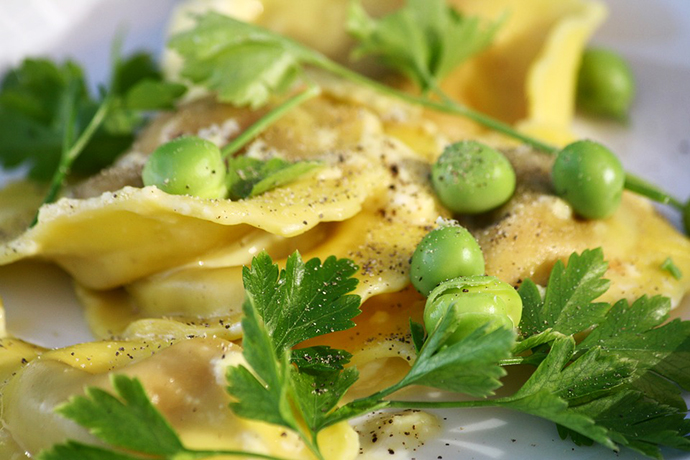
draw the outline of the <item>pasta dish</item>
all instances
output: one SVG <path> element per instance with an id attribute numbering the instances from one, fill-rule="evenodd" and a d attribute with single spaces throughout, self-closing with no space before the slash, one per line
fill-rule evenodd
<path id="1" fill-rule="evenodd" d="M 690 207 L 624 170 L 615 156 L 597 142 L 578 140 L 573 128 L 579 70 L 591 37 L 608 14 L 604 5 L 593 0 L 307 1 L 298 8 L 285 0 L 189 1 L 181 3 L 170 21 L 170 37 L 159 73 L 144 56 L 117 57 L 108 92 L 88 107 L 77 71 L 34 60 L 6 76 L 0 94 L 0 125 L 29 115 L 25 96 L 40 87 L 30 78 L 62 88 L 55 112 L 60 128 L 54 161 L 46 167 L 37 157 L 47 143 L 28 143 L 26 156 L 16 160 L 24 140 L 8 142 L 0 160 L 7 167 L 29 163 L 29 178 L 8 184 L 0 193 L 0 264 L 10 266 L 36 260 L 57 265 L 69 275 L 94 340 L 51 350 L 5 334 L 0 348 L 1 402 L 0 457 L 11 459 L 275 458 L 286 459 L 410 458 L 444 429 L 432 409 L 495 406 L 519 411 L 557 423 L 552 431 L 577 443 L 629 448 L 655 458 L 660 446 L 690 450 L 685 404 L 679 392 L 690 388 L 683 362 L 689 341 L 687 322 L 666 321 L 690 289 L 690 239 L 661 215 L 652 199 L 676 206 L 690 223 Z M 112 158 L 85 174 L 81 170 L 96 150 L 104 155 L 112 147 Z M 443 391 L 443 401 L 431 398 L 423 387 Z M 27 123 L 31 140 L 45 135 Z"/>

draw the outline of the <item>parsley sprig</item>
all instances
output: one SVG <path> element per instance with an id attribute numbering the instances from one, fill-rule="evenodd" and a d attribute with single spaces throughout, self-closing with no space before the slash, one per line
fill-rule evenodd
<path id="1" fill-rule="evenodd" d="M 569 258 L 567 269 L 561 261 L 557 262 L 551 272 L 546 292 L 543 298 L 537 286 L 529 279 L 522 283 L 519 292 L 524 302 L 530 308 L 524 308 L 520 328 L 523 334 L 530 336 L 540 333 L 548 329 L 568 335 L 582 331 L 591 325 L 600 323 L 610 306 L 605 303 L 592 303 L 607 290 L 610 284 L 608 280 L 602 279 L 608 267 L 601 250 L 586 250 L 581 255 L 574 254 Z"/>
<path id="2" fill-rule="evenodd" d="M 690 420 L 685 419 L 688 409 L 679 394 L 679 388 L 690 390 L 690 322 L 677 320 L 666 323 L 671 306 L 669 299 L 660 296 L 639 298 L 631 306 L 624 299 L 612 305 L 593 301 L 607 290 L 608 282 L 603 278 L 606 267 L 601 248 L 571 255 L 567 266 L 559 262 L 553 269 L 546 289 L 543 295 L 532 281 L 526 279 L 519 291 L 523 301 L 523 318 L 520 326 L 523 336 L 513 349 L 513 356 L 501 363 L 506 366 L 525 363 L 535 365 L 535 373 L 513 396 L 491 400 L 438 403 L 398 401 L 391 402 L 390 407 L 504 407 L 542 417 L 558 424 L 558 431 L 563 438 L 570 436 L 577 445 L 590 445 L 593 441 L 617 450 L 619 445 L 628 447 L 652 458 L 662 458 L 659 447 L 666 446 L 690 451 Z M 579 344 L 575 342 L 574 335 L 589 333 Z"/>
<path id="3" fill-rule="evenodd" d="M 244 355 L 249 367 L 241 366 L 229 368 L 227 376 L 229 384 L 228 391 L 237 401 L 231 404 L 231 408 L 240 416 L 277 424 L 295 431 L 318 458 L 322 458 L 317 443 L 317 433 L 327 426 L 326 421 L 331 410 L 335 407 L 347 390 L 359 377 L 355 368 L 341 369 L 326 365 L 326 370 L 319 370 L 311 364 L 302 371 L 291 365 L 291 351 L 293 347 L 311 338 L 354 327 L 352 319 L 359 314 L 360 297 L 348 293 L 355 289 L 358 280 L 352 277 L 359 269 L 351 260 L 330 257 L 322 263 L 316 258 L 304 263 L 297 252 L 289 257 L 284 270 L 280 270 L 265 252 L 253 259 L 251 268 L 244 267 L 243 277 L 247 299 L 243 308 L 245 316 L 242 321 Z M 312 356 L 308 350 L 302 350 L 296 363 L 300 364 L 307 356 L 318 359 L 324 351 L 321 346 Z"/>
<path id="4" fill-rule="evenodd" d="M 289 257 L 285 269 L 281 271 L 265 252 L 254 258 L 251 268 L 245 267 L 243 273 L 246 296 L 242 323 L 244 355 L 247 364 L 229 368 L 227 372 L 228 392 L 235 400 L 229 407 L 239 416 L 283 426 L 296 432 L 316 455 L 322 459 L 316 440 L 317 433 L 325 427 L 324 419 L 337 404 L 345 392 L 359 377 L 355 368 L 342 369 L 342 363 L 347 361 L 349 354 L 331 350 L 336 357 L 325 358 L 327 347 L 303 348 L 294 363 L 307 363 L 303 372 L 291 364 L 291 350 L 293 346 L 313 337 L 353 327 L 352 318 L 359 313 L 360 296 L 348 294 L 357 286 L 357 279 L 352 277 L 358 268 L 351 260 L 330 257 L 323 262 L 313 259 L 305 263 L 297 253 Z M 68 460 L 94 458 L 129 460 L 152 458 L 171 460 L 205 458 L 222 455 L 245 456 L 256 458 L 276 459 L 272 456 L 238 451 L 200 451 L 185 448 L 172 428 L 152 404 L 138 381 L 122 375 L 115 375 L 112 380 L 117 397 L 97 388 L 88 388 L 86 396 L 78 396 L 58 408 L 58 412 L 87 428 L 96 436 L 113 447 L 139 453 L 134 455 L 116 450 L 87 445 L 71 441 L 39 454 L 41 460 Z M 321 360 L 324 367 L 320 368 L 315 361 Z"/>
<path id="5" fill-rule="evenodd" d="M 438 102 L 426 96 L 418 96 L 395 89 L 363 76 L 331 60 L 324 55 L 302 44 L 256 25 L 245 23 L 217 13 L 210 12 L 197 17 L 195 27 L 172 38 L 168 45 L 184 58 L 181 76 L 217 92 L 219 100 L 237 105 L 248 105 L 255 108 L 267 104 L 272 93 L 279 93 L 289 89 L 298 77 L 304 77 L 305 67 L 315 67 L 396 98 L 432 109 L 467 117 L 543 150 L 550 151 L 554 148 L 516 131 L 510 126 L 454 101 L 443 94 L 443 100 Z M 363 39 L 381 41 L 376 45 L 361 44 L 359 54 L 371 52 L 390 57 L 389 61 L 411 63 L 406 75 L 417 75 L 416 79 L 423 82 L 424 88 L 439 94 L 438 79 L 447 73 L 450 69 L 488 44 L 497 26 L 480 27 L 477 19 L 464 17 L 440 0 L 425 1 L 417 0 L 410 3 L 382 25 L 366 17 L 364 12 L 356 4 L 352 5 L 349 23 L 353 31 Z M 415 41 L 410 47 L 397 46 L 414 27 L 413 21 L 421 14 L 425 20 L 420 22 L 427 28 L 424 33 L 417 32 Z M 451 43 L 448 38 L 462 36 L 463 42 Z M 404 57 L 405 53 L 418 53 L 414 56 Z"/>
<path id="6" fill-rule="evenodd" d="M 569 385 L 566 395 L 570 411 L 591 417 L 597 425 L 606 428 L 610 439 L 620 445 L 626 446 L 653 458 L 662 458 L 658 447 L 662 445 L 690 451 L 690 421 L 686 420 L 687 408 L 679 393 L 679 388 L 690 390 L 690 369 L 687 364 L 690 357 L 690 322 L 677 320 L 667 322 L 671 306 L 670 299 L 660 296 L 639 298 L 631 305 L 625 300 L 611 304 L 592 302 L 596 297 L 587 293 L 605 291 L 603 252 L 599 249 L 572 255 L 566 268 L 559 264 L 553 270 L 544 297 L 537 297 L 533 283 L 529 282 L 522 285 L 520 291 L 525 307 L 522 327 L 535 333 L 525 343 L 553 335 L 555 331 L 568 334 L 588 333 L 586 337 L 574 347 L 566 369 L 570 369 L 586 357 L 596 355 L 598 363 L 604 363 L 614 380 L 599 377 L 594 396 L 583 400 L 578 394 L 578 389 L 594 380 L 589 366 L 583 367 L 580 376 Z M 577 444 L 590 444 L 595 437 L 584 438 L 582 434 L 560 427 L 559 431 L 563 437 L 569 434 Z M 538 353 L 541 346 L 536 341 L 522 350 L 537 344 L 532 350 Z M 560 299 L 549 308 L 549 299 Z M 588 317 L 587 321 L 579 322 L 578 317 Z M 546 321 L 542 327 L 537 326 L 540 320 Z M 580 301 L 572 303 L 574 297 L 581 297 Z"/>
<path id="7" fill-rule="evenodd" d="M 74 62 L 68 61 L 61 65 L 47 59 L 26 59 L 18 68 L 11 71 L 5 76 L 0 87 L 0 137 L 3 141 L 0 147 L 0 164 L 5 167 L 29 166 L 29 178 L 50 184 L 44 203 L 50 203 L 56 200 L 67 177 L 73 172 L 78 175 L 93 174 L 108 165 L 132 143 L 135 133 L 144 123 L 150 111 L 172 109 L 175 101 L 186 91 L 185 85 L 164 81 L 151 56 L 145 53 L 136 53 L 125 59 L 119 58 L 119 48 L 117 40 L 113 47 L 112 72 L 108 89 L 101 88 L 98 97 L 91 97 L 82 69 Z"/>
<path id="8" fill-rule="evenodd" d="M 227 368 L 228 392 L 235 399 L 229 406 L 238 416 L 280 425 L 296 432 L 318 458 L 322 458 L 316 436 L 326 427 L 383 408 L 440 408 L 503 407 L 554 421 L 562 438 L 569 437 L 578 445 L 596 442 L 614 450 L 623 445 L 653 458 L 661 458 L 660 445 L 690 451 L 690 421 L 685 419 L 688 410 L 678 391 L 690 388 L 690 321 L 667 321 L 671 303 L 663 297 L 642 297 L 629 306 L 625 300 L 612 305 L 595 301 L 608 287 L 601 249 L 571 255 L 567 265 L 557 264 L 543 293 L 529 280 L 520 289 L 525 309 L 518 342 L 512 330 L 479 328 L 458 343 L 444 345 L 457 326 L 456 307 L 452 307 L 425 339 L 417 329 L 417 341 L 424 341 L 408 374 L 399 382 L 372 395 L 337 406 L 358 377 L 357 369 L 348 365 L 349 353 L 327 347 L 299 348 L 300 343 L 323 334 L 352 327 L 359 310 L 359 297 L 350 293 L 356 287 L 356 266 L 349 260 L 330 257 L 322 263 L 316 258 L 304 263 L 298 253 L 291 255 L 283 271 L 263 252 L 242 272 L 245 286 L 243 354 L 247 364 Z M 178 456 L 185 450 L 145 396 L 139 384 L 117 375 L 113 380 L 119 399 L 99 389 L 88 389 L 86 397 L 76 397 L 58 409 L 60 413 L 86 427 L 111 446 L 169 458 L 206 458 L 220 453 L 194 451 L 194 456 Z M 395 392 L 412 384 L 466 394 L 476 399 L 457 401 L 407 401 L 392 399 Z M 536 367 L 532 375 L 513 396 L 489 398 L 499 386 L 508 366 L 527 363 Z M 112 456 L 97 458 L 132 459 L 117 451 L 70 442 L 41 455 L 44 460 L 87 458 L 92 449 L 100 449 Z M 144 423 L 153 430 L 151 437 L 134 442 L 121 425 Z M 577 344 L 574 335 L 589 331 L 586 338 Z"/>
<path id="9" fill-rule="evenodd" d="M 443 2 L 420 0 L 409 0 L 406 6 L 376 21 L 369 16 L 359 2 L 351 1 L 347 27 L 351 34 L 359 41 L 359 45 L 354 51 L 354 56 L 380 55 L 389 66 L 398 70 L 412 80 L 425 92 L 436 91 L 437 83 L 468 58 L 486 48 L 491 42 L 496 31 L 500 26 L 500 21 L 483 28 L 479 18 L 465 16 Z"/>
<path id="10" fill-rule="evenodd" d="M 69 147 L 73 149 L 78 137 L 84 137 L 78 158 L 73 162 L 73 171 L 79 175 L 92 174 L 108 164 L 132 143 L 135 133 L 146 120 L 148 111 L 171 109 L 175 100 L 185 92 L 184 84 L 164 82 L 151 56 L 144 53 L 136 53 L 124 59 L 115 59 L 109 89 L 102 88 L 97 98 L 89 94 L 87 82 L 81 67 L 71 60 L 60 65 L 47 59 L 27 59 L 4 77 L 0 91 L 0 136 L 3 140 L 0 150 L 0 163 L 9 168 L 28 163 L 30 178 L 47 183 L 57 170 L 63 148 L 65 133 L 71 131 Z M 94 132 L 84 135 L 90 123 Z"/>

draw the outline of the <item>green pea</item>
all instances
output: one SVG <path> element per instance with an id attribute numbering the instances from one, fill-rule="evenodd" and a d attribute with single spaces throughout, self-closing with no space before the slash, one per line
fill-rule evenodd
<path id="1" fill-rule="evenodd" d="M 428 332 L 433 331 L 437 324 L 450 308 L 455 305 L 457 327 L 449 340 L 449 344 L 457 342 L 468 335 L 481 326 L 489 324 L 488 330 L 494 330 L 500 327 L 512 329 L 519 324 L 522 313 L 522 300 L 516 290 L 510 285 L 492 276 L 471 276 L 461 277 L 443 282 L 431 292 L 426 303 L 424 313 L 424 323 Z"/>
<path id="2" fill-rule="evenodd" d="M 426 297 L 440 282 L 453 278 L 464 276 L 484 274 L 485 267 L 483 254 L 478 244 L 472 235 L 465 228 L 455 225 L 444 225 L 428 233 L 420 242 L 416 248 L 411 260 L 411 268 L 410 275 L 413 286 Z"/>
<path id="3" fill-rule="evenodd" d="M 510 163 L 505 156 L 493 148 L 475 141 L 462 141 L 448 146 L 433 166 L 431 175 L 433 187 L 439 199 L 444 206 L 457 213 L 466 214 L 474 214 L 489 211 L 507 202 L 514 193 L 516 182 L 515 173 Z"/>
<path id="4" fill-rule="evenodd" d="M 611 216 L 617 209 L 620 203 L 625 182 L 625 173 L 621 163 L 613 153 L 601 144 L 591 141 L 578 141 L 568 145 L 558 153 L 552 169 L 552 179 L 555 192 L 569 202 L 577 214 L 588 219 L 599 219 Z"/>
<path id="5" fill-rule="evenodd" d="M 625 118 L 633 101 L 635 93 L 635 81 L 631 70 L 627 62 L 620 56 L 612 51 L 601 49 L 589 49 L 584 52 L 579 72 L 577 90 L 577 104 L 584 110 L 597 115 L 619 118 Z"/>
<path id="6" fill-rule="evenodd" d="M 142 172 L 143 181 L 146 186 L 154 185 L 166 193 L 180 195 L 186 194 L 204 198 L 225 198 L 227 194 L 226 177 L 226 167 L 219 148 L 211 142 L 194 136 L 184 136 L 176 139 L 160 146 L 151 154 Z"/>

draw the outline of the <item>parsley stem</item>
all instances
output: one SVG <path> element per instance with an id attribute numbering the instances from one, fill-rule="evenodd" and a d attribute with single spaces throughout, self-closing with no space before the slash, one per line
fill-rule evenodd
<path id="1" fill-rule="evenodd" d="M 221 151 L 223 158 L 228 158 L 238 151 L 254 138 L 260 134 L 273 124 L 285 114 L 293 108 L 310 99 L 319 95 L 321 91 L 320 87 L 316 85 L 311 84 L 308 88 L 295 96 L 290 98 L 271 110 L 259 120 L 243 132 L 236 138 L 224 147 Z"/>
<path id="2" fill-rule="evenodd" d="M 491 129 L 502 133 L 526 143 L 539 150 L 555 154 L 559 149 L 529 136 L 520 133 L 509 125 L 452 100 L 435 85 L 433 85 L 434 92 L 442 98 L 442 102 L 432 101 L 426 97 L 413 95 L 390 87 L 361 75 L 325 58 L 315 61 L 315 64 L 328 71 L 354 82 L 368 86 L 380 92 L 415 105 L 419 105 L 433 110 L 463 116 Z"/>
<path id="3" fill-rule="evenodd" d="M 683 204 L 678 200 L 668 194 L 656 186 L 632 174 L 626 172 L 624 187 L 628 190 L 662 204 L 668 204 L 682 212 L 683 210 Z M 466 116 L 488 127 L 509 135 L 547 153 L 554 155 L 558 155 L 559 149 L 546 144 L 542 144 L 538 140 L 522 135 L 516 131 L 514 135 L 503 128 L 511 129 L 510 127 L 481 113 L 475 112 Z M 434 91 L 446 104 L 453 105 L 458 105 L 434 82 L 428 82 Z M 484 120 L 473 118 L 475 116 L 482 117 Z M 492 126 L 496 123 L 504 126 Z M 540 143 L 541 147 L 535 143 Z"/>
<path id="4" fill-rule="evenodd" d="M 508 366 L 524 364 L 528 364 L 538 366 L 546 357 L 548 353 L 537 353 L 527 356 L 516 356 L 509 358 L 500 360 L 498 363 L 501 366 Z"/>
<path id="5" fill-rule="evenodd" d="M 326 424 L 322 428 L 333 425 L 340 422 L 360 416 L 364 415 L 373 411 L 389 407 L 389 401 L 382 399 L 407 385 L 402 381 L 392 386 L 379 391 L 369 396 L 357 399 L 348 403 L 340 408 L 329 417 Z"/>
<path id="6" fill-rule="evenodd" d="M 300 438 L 307 447 L 318 460 L 325 460 L 318 446 L 317 436 L 318 432 L 313 432 L 311 437 L 309 436 L 301 430 L 296 430 L 296 431 Z"/>
<path id="7" fill-rule="evenodd" d="M 374 399 L 374 394 L 370 397 L 366 398 L 348 404 L 343 407 L 352 407 L 352 403 L 359 402 L 362 408 L 356 412 L 347 412 L 342 416 L 338 418 L 333 418 L 328 421 L 329 426 L 342 421 L 364 415 L 373 411 L 386 408 L 409 409 L 431 409 L 454 408 L 468 408 L 485 407 L 500 406 L 500 400 L 492 400 L 488 399 L 465 401 L 411 401 Z M 363 402 L 372 400 L 367 406 Z"/>
<path id="8" fill-rule="evenodd" d="M 387 401 L 389 408 L 420 409 L 462 408 L 486 407 L 497 406 L 501 406 L 500 400 L 482 399 L 483 400 L 460 401 L 403 401 L 397 400 Z"/>
<path id="9" fill-rule="evenodd" d="M 626 172 L 625 183 L 624 187 L 628 190 L 662 204 L 667 204 L 682 212 L 683 210 L 683 203 L 665 192 L 656 186 L 637 176 Z"/>
<path id="10" fill-rule="evenodd" d="M 180 455 L 180 459 L 189 460 L 209 458 L 221 456 L 237 456 L 245 458 L 254 458 L 268 460 L 288 460 L 282 457 L 278 457 L 264 454 L 245 451 L 231 450 L 195 450 L 187 449 L 182 453 Z"/>
<path id="11" fill-rule="evenodd" d="M 63 150 L 58 167 L 52 178 L 48 193 L 44 199 L 42 204 L 46 204 L 53 203 L 57 198 L 64 184 L 65 178 L 70 172 L 72 165 L 91 139 L 104 120 L 111 107 L 112 99 L 111 92 L 104 99 L 89 123 L 76 141 L 68 149 L 69 141 L 73 135 L 74 118 L 76 115 L 76 105 L 73 100 L 71 110 L 75 115 L 70 116 L 69 126 L 65 128 L 65 142 L 63 142 Z M 31 225 L 32 228 L 38 221 L 38 212 L 37 212 Z"/>
<path id="12" fill-rule="evenodd" d="M 441 112 L 448 113 L 465 117 L 495 131 L 502 133 L 527 144 L 538 150 L 554 155 L 558 153 L 560 149 L 530 136 L 520 133 L 509 125 L 454 101 L 434 82 L 428 82 L 434 93 L 441 98 L 441 102 L 434 101 L 422 96 L 417 96 L 397 90 L 384 84 L 377 82 L 350 70 L 322 56 L 314 64 L 330 72 L 349 80 L 369 87 L 389 96 L 417 105 Z M 681 202 L 659 188 L 647 182 L 632 174 L 626 173 L 625 188 L 635 193 L 662 204 L 668 204 L 680 211 L 684 210 Z"/>
<path id="13" fill-rule="evenodd" d="M 557 147 L 550 145 L 530 136 L 523 134 L 513 128 L 509 125 L 485 114 L 458 103 L 447 95 L 438 85 L 435 81 L 429 81 L 428 83 L 436 95 L 440 97 L 445 105 L 454 110 L 452 113 L 464 116 L 486 127 L 514 138 L 541 151 L 552 154 L 557 154 L 559 150 Z"/>

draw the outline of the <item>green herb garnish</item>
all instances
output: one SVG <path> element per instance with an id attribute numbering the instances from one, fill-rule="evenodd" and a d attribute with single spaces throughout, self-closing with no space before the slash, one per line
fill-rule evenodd
<path id="1" fill-rule="evenodd" d="M 173 102 L 186 90 L 183 85 L 163 81 L 150 56 L 146 54 L 136 54 L 117 64 L 112 80 L 111 96 L 103 95 L 95 99 L 88 92 L 87 83 L 82 70 L 75 62 L 68 61 L 61 65 L 46 59 L 28 59 L 5 76 L 0 89 L 0 136 L 3 140 L 0 150 L 0 162 L 5 167 L 15 167 L 28 162 L 30 178 L 42 181 L 49 181 L 57 169 L 63 145 L 63 133 L 67 130 L 74 130 L 73 138 L 78 137 L 95 117 L 105 100 L 109 107 L 89 141 L 83 147 L 72 168 L 75 173 L 81 175 L 92 174 L 107 165 L 132 143 L 135 131 L 145 122 L 144 111 L 173 108 Z M 71 120 L 65 113 L 64 104 L 74 105 L 75 117 Z"/>
<path id="2" fill-rule="evenodd" d="M 387 65 L 398 70 L 412 80 L 425 92 L 436 89 L 437 83 L 468 58 L 486 48 L 491 42 L 500 22 L 483 27 L 478 17 L 466 17 L 444 2 L 421 0 L 408 0 L 406 6 L 377 21 L 369 16 L 359 2 L 351 2 L 347 26 L 351 34 L 359 40 L 359 45 L 354 51 L 354 56 L 378 55 L 382 57 Z"/>
<path id="3" fill-rule="evenodd" d="M 568 335 L 577 333 L 602 320 L 610 306 L 605 303 L 591 303 L 608 289 L 610 282 L 602 278 L 608 266 L 601 250 L 586 250 L 581 255 L 573 254 L 569 259 L 567 267 L 559 260 L 553 268 L 549 279 L 548 288 L 543 298 L 536 285 L 529 279 L 522 283 L 519 291 L 524 303 L 530 307 L 523 307 L 523 314 L 519 330 L 528 337 L 549 329 Z"/>
<path id="4" fill-rule="evenodd" d="M 68 137 L 73 140 L 76 128 L 83 129 L 98 111 L 99 103 L 89 97 L 81 68 L 69 61 L 59 67 L 51 61 L 27 59 L 22 65 L 5 76 L 0 91 L 0 136 L 3 140 L 0 150 L 0 161 L 4 167 L 11 168 L 29 163 L 29 177 L 48 182 L 57 169 L 63 148 L 65 133 L 69 131 Z M 95 172 L 94 168 L 113 158 L 119 146 L 128 145 L 133 138 L 122 133 L 102 130 L 82 159 L 75 164 L 75 169 L 84 173 Z"/>
<path id="5" fill-rule="evenodd" d="M 299 43 L 255 25 L 249 24 L 215 13 L 209 13 L 199 16 L 195 27 L 174 37 L 169 45 L 184 58 L 182 76 L 217 92 L 220 100 L 238 105 L 248 105 L 255 108 L 267 103 L 272 93 L 279 93 L 289 89 L 299 76 L 304 77 L 305 67 L 315 67 L 396 98 L 434 110 L 462 116 L 527 144 L 542 151 L 557 155 L 560 149 L 517 131 L 511 126 L 453 100 L 440 88 L 440 79 L 455 66 L 489 44 L 501 22 L 482 27 L 477 18 L 465 17 L 445 4 L 444 0 L 409 0 L 404 7 L 378 20 L 370 18 L 356 0 L 352 0 L 348 22 L 349 30 L 360 41 L 354 55 L 374 54 L 419 85 L 423 92 L 422 97 L 399 91 L 358 74 L 332 61 L 322 54 Z M 669 204 L 682 212 L 682 203 L 657 187 L 649 185 L 635 176 L 626 173 L 625 187 L 654 201 Z"/>
<path id="6" fill-rule="evenodd" d="M 146 120 L 145 111 L 173 108 L 173 102 L 187 90 L 183 84 L 165 82 L 148 54 L 138 53 L 122 61 L 115 57 L 109 90 L 102 90 L 98 98 L 90 96 L 82 69 L 71 60 L 59 65 L 47 59 L 27 59 L 19 67 L 6 75 L 0 88 L 0 136 L 3 140 L 0 150 L 0 165 L 10 168 L 28 164 L 31 179 L 52 183 L 44 202 L 49 203 L 56 200 L 67 176 L 73 172 L 78 175 L 93 174 L 108 165 L 132 143 L 136 132 Z"/>
<path id="7" fill-rule="evenodd" d="M 668 271 L 676 280 L 680 280 L 682 278 L 683 274 L 679 267 L 674 263 L 671 257 L 668 257 L 661 265 L 661 269 Z"/>
<path id="8" fill-rule="evenodd" d="M 365 77 L 331 60 L 322 54 L 295 41 L 255 25 L 242 22 L 232 18 L 211 12 L 198 17 L 195 27 L 172 38 L 168 45 L 185 59 L 181 75 L 195 83 L 217 92 L 219 100 L 237 105 L 248 105 L 255 108 L 267 103 L 272 92 L 280 93 L 288 89 L 307 67 L 315 67 L 396 98 L 432 109 L 467 117 L 496 130 L 514 137 L 545 151 L 551 151 L 555 148 L 517 132 L 510 126 L 451 100 L 444 95 L 444 102 L 437 102 L 427 97 L 416 96 L 397 90 Z M 432 38 L 420 41 L 417 46 L 434 46 L 434 50 L 420 53 L 430 58 L 426 61 L 414 58 L 404 59 L 405 62 L 414 62 L 414 67 L 405 74 L 423 74 L 431 78 L 445 73 L 449 63 L 471 56 L 493 33 L 476 26 L 476 19 L 460 19 L 459 14 L 447 12 L 443 0 L 430 0 L 426 2 L 415 2 L 416 11 L 404 14 L 417 14 L 426 10 L 425 17 L 429 18 L 428 25 L 437 36 L 462 33 L 467 41 L 454 44 L 453 50 Z M 363 18 L 354 5 L 350 22 L 358 25 L 361 33 Z M 257 81 L 236 72 L 248 68 L 252 78 L 262 76 Z M 362 49 L 391 50 L 387 48 L 362 45 Z M 438 93 L 438 82 L 434 79 L 427 82 Z M 444 11 L 445 19 L 435 17 L 434 11 Z M 401 58 L 404 50 L 399 47 L 396 58 Z M 374 38 L 380 33 L 367 35 Z M 445 26 L 450 30 L 440 30 Z"/>
<path id="9" fill-rule="evenodd" d="M 113 375 L 111 381 L 116 395 L 109 393 L 98 387 L 90 387 L 86 389 L 86 395 L 74 397 L 56 409 L 58 413 L 76 422 L 110 446 L 106 447 L 95 446 L 73 441 L 55 446 L 38 454 L 37 458 L 41 460 L 91 460 L 198 459 L 224 455 L 266 459 L 271 460 L 281 460 L 275 457 L 243 451 L 208 451 L 188 449 L 184 447 L 179 437 L 162 415 L 153 405 L 140 382 L 135 378 L 131 378 L 124 375 Z"/>
<path id="10" fill-rule="evenodd" d="M 357 286 L 357 278 L 352 278 L 358 268 L 349 260 L 330 257 L 322 263 L 317 259 L 312 259 L 305 264 L 297 253 L 289 257 L 285 268 L 281 272 L 266 253 L 254 258 L 251 268 L 244 268 L 243 277 L 247 299 L 244 305 L 245 316 L 242 321 L 244 355 L 253 372 L 243 366 L 228 368 L 228 392 L 238 401 L 230 406 L 240 416 L 260 420 L 284 426 L 298 433 L 307 446 L 321 458 L 317 441 L 317 433 L 327 426 L 331 411 L 358 377 L 356 368 L 334 369 L 326 364 L 331 360 L 322 361 L 327 370 L 319 370 L 312 361 L 303 373 L 291 364 L 291 348 L 308 339 L 355 326 L 352 318 L 359 314 L 360 296 L 348 294 Z M 314 391 L 315 385 L 326 391 Z"/>
<path id="11" fill-rule="evenodd" d="M 184 65 L 181 72 L 181 76 L 217 92 L 219 100 L 238 106 L 249 106 L 256 108 L 268 103 L 273 94 L 288 91 L 302 71 L 302 65 L 313 63 L 315 52 L 279 35 L 259 27 L 230 18 L 217 13 L 210 12 L 197 17 L 197 23 L 193 29 L 177 35 L 170 40 L 168 46 L 184 57 Z"/>
<path id="12" fill-rule="evenodd" d="M 237 400 L 230 406 L 239 416 L 281 425 L 296 432 L 317 457 L 322 459 L 316 435 L 327 426 L 382 408 L 425 408 L 504 407 L 555 421 L 562 437 L 570 436 L 577 445 L 597 442 L 614 450 L 623 445 L 654 458 L 660 458 L 659 445 L 690 451 L 690 421 L 685 419 L 687 408 L 677 388 L 690 389 L 690 322 L 675 320 L 665 325 L 671 303 L 663 297 L 641 298 L 630 306 L 624 300 L 613 305 L 591 302 L 608 287 L 603 277 L 605 265 L 600 249 L 572 255 L 566 268 L 556 266 L 543 296 L 528 282 L 520 291 L 524 304 L 523 335 L 516 344 L 514 332 L 502 328 L 488 332 L 483 326 L 453 345 L 444 345 L 457 328 L 456 308 L 452 306 L 425 340 L 408 374 L 399 382 L 368 397 L 337 407 L 338 402 L 359 377 L 356 368 L 346 366 L 350 354 L 326 347 L 291 350 L 307 339 L 353 326 L 352 318 L 358 313 L 359 297 L 350 294 L 357 282 L 352 276 L 357 269 L 349 260 L 329 258 L 322 264 L 316 258 L 305 263 L 294 253 L 282 272 L 265 253 L 257 256 L 243 274 L 246 293 L 243 350 L 248 366 L 228 367 L 228 392 Z M 109 445 L 172 459 L 184 450 L 163 420 L 153 413 L 141 387 L 124 377 L 114 377 L 115 389 L 125 405 L 96 388 L 60 407 L 59 412 L 86 427 Z M 480 399 L 465 401 L 398 401 L 388 397 L 410 384 L 463 393 Z M 505 367 L 516 364 L 534 364 L 535 372 L 514 395 L 496 399 L 484 399 L 500 386 Z M 38 456 L 46 460 L 84 458 L 94 448 L 71 442 Z M 153 433 L 141 441 L 132 441 L 128 431 L 119 428 L 127 423 L 146 424 Z M 588 330 L 590 334 L 578 345 L 572 335 Z M 210 457 L 221 453 L 197 452 L 192 458 Z M 416 342 L 424 338 L 419 326 L 413 327 Z M 99 458 L 141 458 L 112 456 Z"/>
<path id="13" fill-rule="evenodd" d="M 227 181 L 230 194 L 229 198 L 235 200 L 243 198 L 250 198 L 282 185 L 289 183 L 302 176 L 307 172 L 322 166 L 317 162 L 311 162 L 305 161 L 292 163 L 276 157 L 266 161 L 243 156 L 231 158 L 228 162 L 228 172 Z"/>

